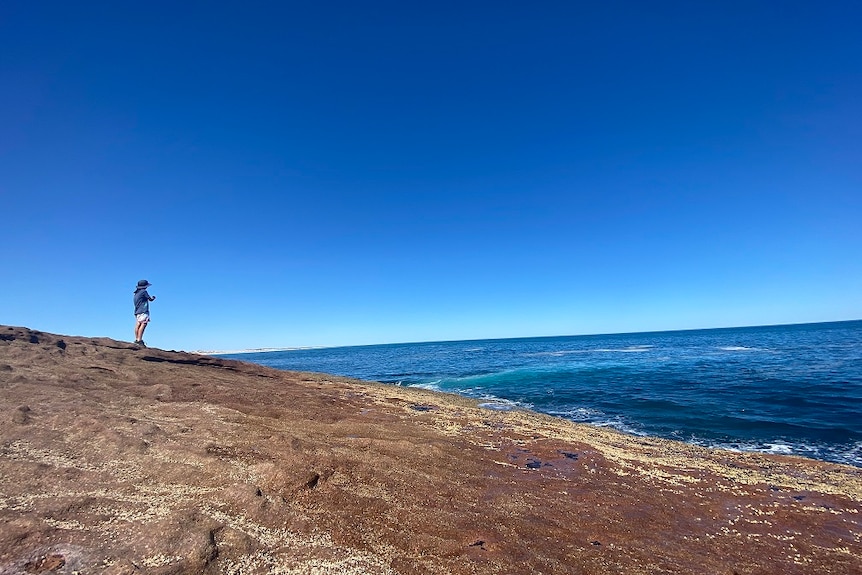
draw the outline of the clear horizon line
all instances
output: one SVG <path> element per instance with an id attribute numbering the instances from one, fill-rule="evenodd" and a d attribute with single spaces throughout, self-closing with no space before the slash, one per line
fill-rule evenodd
<path id="1" fill-rule="evenodd" d="M 453 339 L 360 344 L 300 346 L 252 348 L 239 350 L 222 351 L 208 350 L 210 351 L 196 350 L 192 352 L 204 355 L 238 355 L 252 353 L 267 353 L 277 351 L 296 351 L 316 349 L 327 349 L 397 345 L 410 345 L 442 343 L 539 339 L 549 339 L 571 337 L 595 337 L 625 335 L 673 333 L 743 329 L 799 326 L 858 322 L 862 319 L 852 319 L 848 320 L 838 320 L 807 322 L 754 325 L 712 327 L 708 328 L 687 328 L 606 333 L 592 333 L 576 334 L 485 338 Z"/>

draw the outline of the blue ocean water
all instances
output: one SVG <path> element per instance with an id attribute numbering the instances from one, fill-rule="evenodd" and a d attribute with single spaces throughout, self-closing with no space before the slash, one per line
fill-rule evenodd
<path id="1" fill-rule="evenodd" d="M 404 386 L 416 386 L 479 398 L 487 409 L 525 408 L 594 425 L 613 427 L 628 433 L 674 439 L 706 446 L 799 455 L 862 467 L 862 321 L 832 323 L 633 334 L 399 344 L 238 354 L 228 356 L 287 370 L 317 371 Z"/>

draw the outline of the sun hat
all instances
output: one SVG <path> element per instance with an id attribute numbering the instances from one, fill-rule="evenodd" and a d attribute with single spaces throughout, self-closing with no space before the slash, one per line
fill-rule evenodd
<path id="1" fill-rule="evenodd" d="M 148 287 L 152 285 L 151 283 L 144 279 L 138 281 L 137 286 L 139 288 L 144 288 Z"/>

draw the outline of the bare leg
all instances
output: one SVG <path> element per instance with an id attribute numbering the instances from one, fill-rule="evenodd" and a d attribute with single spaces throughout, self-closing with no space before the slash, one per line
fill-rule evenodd
<path id="1" fill-rule="evenodd" d="M 135 341 L 143 341 L 143 335 L 147 325 L 147 323 L 141 322 L 137 322 L 135 329 Z"/>

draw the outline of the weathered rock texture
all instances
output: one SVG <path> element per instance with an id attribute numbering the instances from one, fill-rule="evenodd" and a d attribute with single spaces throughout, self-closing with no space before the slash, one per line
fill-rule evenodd
<path id="1" fill-rule="evenodd" d="M 529 413 L 487 411 L 464 398 L 309 373 L 291 373 L 205 356 L 140 348 L 119 341 L 52 335 L 22 328 L 0 327 L 0 573 L 133 574 L 137 573 L 316 574 L 657 574 L 862 574 L 862 469 L 786 457 L 711 451 L 673 442 L 629 436 Z"/>

